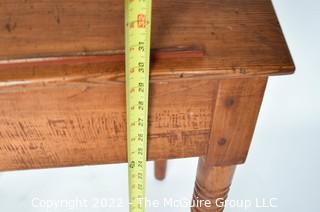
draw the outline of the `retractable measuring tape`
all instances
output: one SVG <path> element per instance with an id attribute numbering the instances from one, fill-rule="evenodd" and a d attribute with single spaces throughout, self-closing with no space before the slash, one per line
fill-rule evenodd
<path id="1" fill-rule="evenodd" d="M 129 189 L 130 212 L 143 212 L 145 209 L 145 183 L 147 139 L 148 113 L 148 97 L 150 54 L 151 15 L 151 0 L 125 0 L 125 52 L 126 74 L 126 100 L 127 122 L 127 137 L 128 155 Z"/>

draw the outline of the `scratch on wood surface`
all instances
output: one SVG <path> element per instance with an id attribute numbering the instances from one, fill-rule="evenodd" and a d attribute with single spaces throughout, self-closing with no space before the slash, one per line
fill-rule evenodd
<path id="1" fill-rule="evenodd" d="M 126 113 L 123 111 L 85 111 L 61 114 L 54 112 L 41 112 L 36 115 L 24 113 L 19 118 L 13 115 L 5 115 L 0 118 L 0 162 L 0 169 L 9 169 L 3 164 L 10 164 L 10 167 L 18 168 L 45 167 L 57 166 L 55 164 L 62 166 L 69 164 L 82 164 L 85 162 L 95 161 L 95 163 L 101 163 L 101 161 L 121 161 L 125 160 L 126 134 Z M 210 108 L 202 107 L 200 108 L 187 108 L 176 110 L 157 110 L 150 114 L 149 119 L 150 128 L 149 129 L 149 154 L 159 157 L 164 157 L 191 156 L 200 152 L 205 152 L 206 144 L 209 137 L 210 129 Z M 161 152 L 161 147 L 169 149 L 165 153 Z"/>

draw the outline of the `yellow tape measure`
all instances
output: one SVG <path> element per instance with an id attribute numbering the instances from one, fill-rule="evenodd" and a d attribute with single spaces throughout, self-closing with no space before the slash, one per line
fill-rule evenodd
<path id="1" fill-rule="evenodd" d="M 145 209 L 145 178 L 146 160 L 147 138 L 148 114 L 148 98 L 150 51 L 151 12 L 151 0 L 125 0 L 125 41 L 126 63 L 126 99 L 127 121 L 127 136 L 128 156 L 129 188 L 130 212 L 143 212 Z"/>

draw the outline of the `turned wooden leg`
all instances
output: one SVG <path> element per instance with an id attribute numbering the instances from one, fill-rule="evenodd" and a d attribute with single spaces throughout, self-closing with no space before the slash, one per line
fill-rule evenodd
<path id="1" fill-rule="evenodd" d="M 194 192 L 193 197 L 193 206 L 191 209 L 192 212 L 222 212 L 224 208 L 221 206 L 226 198 L 230 187 L 233 175 L 235 170 L 235 166 L 215 167 L 209 166 L 206 161 L 206 157 L 200 157 L 198 163 L 197 174 Z"/>
<path id="2" fill-rule="evenodd" d="M 165 178 L 166 174 L 167 160 L 156 160 L 155 163 L 155 167 L 154 171 L 156 179 L 161 180 L 163 180 Z"/>

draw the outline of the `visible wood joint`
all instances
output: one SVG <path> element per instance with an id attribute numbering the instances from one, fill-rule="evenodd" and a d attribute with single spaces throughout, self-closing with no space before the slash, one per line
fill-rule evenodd
<path id="1" fill-rule="evenodd" d="M 207 156 L 208 164 L 215 166 L 222 166 L 242 163 L 245 161 L 250 145 L 259 111 L 267 81 L 267 78 L 263 77 L 262 78 L 232 79 L 219 80 L 217 95 L 215 92 L 214 106 L 209 143 L 208 146 Z"/>

